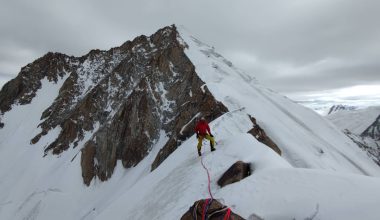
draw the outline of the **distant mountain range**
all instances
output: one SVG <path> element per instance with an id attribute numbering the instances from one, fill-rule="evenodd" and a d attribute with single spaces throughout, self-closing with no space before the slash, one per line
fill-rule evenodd
<path id="1" fill-rule="evenodd" d="M 334 106 L 329 110 L 331 110 L 329 115 L 325 116 L 338 127 L 360 147 L 367 152 L 369 156 L 373 158 L 374 161 L 380 165 L 380 106 L 375 106 L 362 109 L 353 108 L 345 106 Z"/>
<path id="2" fill-rule="evenodd" d="M 294 101 L 298 103 L 315 111 L 321 115 L 326 116 L 324 115 L 328 115 L 330 111 L 349 109 L 353 110 L 356 109 L 360 109 L 367 108 L 367 107 L 380 105 L 380 100 L 375 101 L 373 100 L 328 100 L 328 101 L 321 99 L 313 99 L 311 100 L 296 100 Z"/>
<path id="3" fill-rule="evenodd" d="M 340 105 L 333 105 L 329 110 L 327 114 L 332 114 L 339 111 L 351 111 L 359 108 L 355 106 L 351 106 L 339 104 Z"/>

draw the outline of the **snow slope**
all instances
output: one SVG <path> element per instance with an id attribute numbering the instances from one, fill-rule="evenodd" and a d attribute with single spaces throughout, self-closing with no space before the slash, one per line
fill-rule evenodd
<path id="1" fill-rule="evenodd" d="M 221 200 L 246 219 L 254 213 L 267 219 L 306 219 L 314 215 L 316 219 L 378 219 L 380 215 L 376 202 L 380 195 L 377 189 L 380 183 L 380 179 L 358 175 L 339 174 L 328 171 L 294 168 L 270 149 L 257 141 L 246 132 L 250 127 L 245 122 L 248 118 L 245 111 L 237 111 L 223 116 L 212 123 L 211 127 L 217 137 L 224 137 L 217 140 L 217 151 L 210 153 L 207 144 L 204 148 L 204 161 L 211 173 L 213 197 Z M 114 175 L 109 182 L 95 182 L 88 188 L 81 184 L 78 158 L 70 164 L 71 155 L 66 154 L 59 158 L 52 158 L 27 170 L 28 175 L 15 172 L 20 184 L 30 181 L 23 187 L 8 187 L 9 193 L 8 200 L 1 203 L 0 219 L 166 219 L 179 219 L 194 201 L 208 197 L 207 178 L 195 150 L 196 140 L 194 136 L 187 141 L 153 172 L 149 173 L 150 164 L 153 158 L 149 157 L 143 160 L 137 167 L 125 171 L 119 163 Z M 217 178 L 237 160 L 251 162 L 255 170 L 252 175 L 244 180 L 221 189 L 216 184 Z M 3 189 L 0 195 L 5 195 Z"/>
<path id="2" fill-rule="evenodd" d="M 306 219 L 314 215 L 316 219 L 378 219 L 380 215 L 376 202 L 380 193 L 377 189 L 380 179 L 358 175 L 346 175 L 328 171 L 294 168 L 270 149 L 257 141 L 250 135 L 245 132 L 248 127 L 243 125 L 246 118 L 246 112 L 240 111 L 220 117 L 212 125 L 212 130 L 219 136 L 225 138 L 218 140 L 217 151 L 210 153 L 207 144 L 204 150 L 204 161 L 211 173 L 212 185 L 211 189 L 215 198 L 220 199 L 243 217 L 248 219 L 253 213 L 267 219 Z M 194 136 L 187 141 L 155 171 L 139 180 L 137 184 L 125 191 L 110 205 L 100 212 L 96 219 L 179 219 L 194 201 L 208 197 L 207 184 L 207 176 L 195 151 L 196 141 Z M 255 170 L 251 176 L 237 183 L 221 188 L 215 184 L 218 179 L 237 159 L 252 163 Z"/>
<path id="3" fill-rule="evenodd" d="M 363 109 L 361 109 L 350 111 L 338 111 L 325 117 L 337 126 L 361 148 L 366 152 L 368 156 L 374 160 L 378 164 L 380 164 L 380 143 L 377 139 L 367 135 L 363 133 L 372 126 L 376 121 L 380 114 L 380 106 L 374 106 Z"/>
<path id="4" fill-rule="evenodd" d="M 368 158 L 366 154 L 362 151 L 347 137 L 338 129 L 328 121 L 316 113 L 262 86 L 251 76 L 236 68 L 228 61 L 220 55 L 215 52 L 213 48 L 203 43 L 186 33 L 186 30 L 180 29 L 182 39 L 189 47 L 186 53 L 196 67 L 196 71 L 207 86 L 216 99 L 222 102 L 231 110 L 245 107 L 248 113 L 257 119 L 259 124 L 282 150 L 284 158 L 288 160 L 293 166 L 305 168 L 318 168 L 343 172 L 355 173 L 359 173 L 367 175 L 380 176 L 380 168 Z"/>
<path id="5" fill-rule="evenodd" d="M 330 115 L 324 116 L 332 122 L 338 127 L 342 130 L 343 130 L 347 129 L 353 133 L 359 135 L 365 131 L 376 119 L 380 114 L 380 106 L 375 106 L 371 107 L 367 107 L 369 108 L 347 111 L 339 111 L 334 113 Z"/>
<path id="6" fill-rule="evenodd" d="M 181 38 L 189 47 L 186 52 L 195 65 L 197 72 L 215 97 L 226 105 L 231 112 L 225 114 L 211 123 L 211 128 L 217 140 L 217 150 L 211 153 L 206 142 L 203 159 L 211 173 L 212 183 L 211 187 L 215 198 L 221 199 L 237 213 L 246 218 L 254 213 L 267 219 L 380 219 L 380 211 L 376 202 L 380 196 L 378 188 L 380 181 L 378 177 L 369 176 L 380 176 L 380 169 L 342 133 L 329 122 L 313 112 L 261 86 L 250 76 L 235 68 L 232 64 L 216 53 L 208 46 L 196 40 L 181 30 Z M 59 129 L 50 132 L 34 145 L 30 145 L 29 140 L 40 131 L 39 124 L 41 114 L 51 103 L 57 95 L 60 87 L 64 81 L 65 77 L 55 83 L 44 80 L 40 89 L 31 104 L 23 106 L 15 105 L 10 112 L 6 112 L 3 117 L 5 123 L 13 125 L 0 130 L 0 219 L 147 219 L 179 219 L 196 200 L 208 197 L 207 178 L 196 152 L 196 140 L 195 135 L 187 140 L 154 171 L 150 172 L 151 164 L 157 153 L 168 138 L 164 132 L 148 156 L 135 167 L 126 170 L 118 163 L 111 179 L 106 182 L 94 180 L 89 187 L 84 186 L 81 175 L 79 147 L 64 152 L 58 156 L 50 154 L 43 158 L 44 148 L 58 135 Z M 221 188 L 216 185 L 218 178 L 237 160 L 251 162 L 255 170 L 251 176 L 237 183 Z M 254 116 L 260 125 L 282 150 L 283 158 L 246 133 L 253 126 L 247 114 Z M 93 134 L 88 133 L 80 146 Z"/>

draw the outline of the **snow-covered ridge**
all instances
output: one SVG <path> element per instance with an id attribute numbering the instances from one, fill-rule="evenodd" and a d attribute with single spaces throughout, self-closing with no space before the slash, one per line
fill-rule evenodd
<path id="1" fill-rule="evenodd" d="M 246 111 L 235 111 L 231 113 L 227 113 L 211 123 L 211 129 L 217 138 L 217 151 L 210 153 L 208 145 L 204 146 L 203 153 L 205 155 L 203 159 L 211 174 L 211 189 L 215 198 L 222 201 L 247 220 L 253 213 L 267 219 L 309 219 L 315 217 L 315 219 L 349 219 L 356 220 L 363 216 L 369 220 L 374 220 L 380 216 L 376 206 L 377 197 L 380 193 L 376 190 L 380 180 L 376 178 L 350 174 L 343 174 L 332 171 L 294 168 L 286 161 L 269 148 L 255 140 L 252 136 L 245 132 L 250 128 Z M 93 211 L 94 219 L 104 219 L 112 216 L 118 219 L 128 218 L 141 219 L 179 219 L 194 201 L 208 197 L 207 182 L 207 177 L 196 154 L 195 147 L 197 143 L 194 137 L 185 142 L 159 167 L 153 172 L 141 178 L 131 187 L 123 192 L 110 204 L 98 212 Z M 221 188 L 216 185 L 218 178 L 237 160 L 242 160 L 251 163 L 255 170 L 251 176 L 237 183 Z M 361 204 L 357 203 L 360 197 Z M 131 202 L 130 198 L 134 198 Z"/>
<path id="2" fill-rule="evenodd" d="M 216 98 L 218 100 L 222 102 L 231 110 L 245 107 L 248 113 L 255 117 L 259 124 L 282 150 L 284 158 L 295 167 L 324 169 L 342 172 L 357 173 L 368 175 L 380 176 L 380 170 L 376 164 L 369 160 L 366 154 L 361 150 L 347 137 L 338 129 L 325 119 L 316 113 L 262 86 L 250 75 L 242 71 L 238 71 L 230 62 L 226 62 L 225 58 L 214 52 L 213 48 L 201 42 L 189 34 L 183 29 L 179 29 L 180 37 L 188 46 L 186 53 L 196 67 L 196 71 L 202 80 L 206 82 L 207 87 Z"/>
<path id="3" fill-rule="evenodd" d="M 373 106 L 367 108 L 354 110 L 350 111 L 339 111 L 332 114 L 325 116 L 339 128 L 362 149 L 378 164 L 380 165 L 380 139 L 379 141 L 380 134 L 379 130 L 380 122 L 380 106 Z"/>
<path id="4" fill-rule="evenodd" d="M 126 91 L 113 87 L 119 84 L 121 89 L 130 84 L 137 88 L 135 94 L 144 94 L 150 102 L 163 104 L 144 113 L 147 118 L 159 111 L 172 113 L 158 118 L 165 123 L 173 123 L 172 116 L 203 103 L 196 99 L 210 92 L 218 100 L 228 107 L 229 111 L 213 121 L 210 125 L 217 142 L 216 152 L 210 152 L 208 142 L 203 145 L 204 162 L 211 172 L 211 189 L 215 196 L 247 220 L 254 213 L 266 219 L 356 219 L 378 220 L 380 216 L 377 203 L 380 193 L 377 189 L 380 184 L 380 174 L 379 168 L 349 139 L 336 127 L 315 113 L 260 85 L 253 76 L 240 70 L 210 47 L 180 29 L 177 39 L 181 45 L 187 45 L 186 54 L 195 67 L 196 76 L 185 79 L 193 85 L 176 90 L 163 83 L 174 82 L 185 73 L 174 59 L 169 62 L 161 56 L 156 57 L 167 71 L 155 72 L 160 77 L 141 80 L 126 80 L 120 85 L 126 70 L 137 69 L 138 77 L 146 63 L 128 69 L 118 65 L 116 74 L 99 88 L 90 78 L 102 81 L 97 74 L 88 73 L 89 78 L 84 78 L 81 90 L 94 94 L 100 91 L 106 91 L 104 107 L 114 115 L 132 115 L 128 108 L 118 113 L 117 108 L 128 104 L 111 101 L 109 97 L 124 97 Z M 159 130 L 157 138 L 145 157 L 139 163 L 127 169 L 118 159 L 112 176 L 105 183 L 94 177 L 89 187 L 83 184 L 81 168 L 83 153 L 80 149 L 102 125 L 98 123 L 79 140 L 76 148 L 71 147 L 59 155 L 42 156 L 47 145 L 55 140 L 61 131 L 58 126 L 33 145 L 28 141 L 42 129 L 37 127 L 42 113 L 58 95 L 67 75 L 56 82 L 44 81 L 31 105 L 15 105 L 16 111 L 5 113 L 12 126 L 0 130 L 0 219 L 139 219 L 144 220 L 159 219 L 179 219 L 195 201 L 208 197 L 207 179 L 196 151 L 197 139 L 191 135 L 194 118 L 199 112 L 186 116 L 183 125 L 177 128 L 177 133 L 168 133 L 163 129 Z M 218 179 L 237 159 L 251 163 L 254 170 L 251 176 L 237 183 L 221 188 L 215 184 Z M 254 116 L 258 123 L 283 151 L 282 158 L 247 132 L 253 125 L 248 115 Z M 191 137 L 185 140 L 151 173 L 151 166 L 156 157 L 170 139 L 187 132 Z M 156 41 L 171 42 L 170 31 L 174 27 L 169 27 L 154 40 L 151 36 L 146 43 L 155 52 L 161 51 Z M 150 56 L 148 48 L 134 47 L 134 52 L 143 60 Z M 173 96 L 184 96 L 177 112 L 171 107 Z M 20 118 L 18 113 L 24 109 L 32 110 L 30 115 L 24 114 Z M 143 132 L 144 138 L 152 136 L 150 132 Z M 112 138 L 116 132 L 104 133 Z M 155 78 L 157 83 L 146 85 Z M 192 70 L 192 64 L 183 69 Z M 143 115 L 142 111 L 136 111 L 136 115 Z M 106 140 L 100 136 L 96 141 Z M 185 101 L 193 97 L 196 101 Z M 138 39 L 145 42 L 146 38 L 142 37 Z M 196 81 L 198 75 L 203 81 Z M 136 57 L 129 62 L 137 62 Z M 121 117 L 117 124 L 126 118 Z M 45 100 L 43 94 L 49 94 Z M 129 48 L 127 43 L 122 48 Z M 95 159 L 97 165 L 101 162 Z"/>

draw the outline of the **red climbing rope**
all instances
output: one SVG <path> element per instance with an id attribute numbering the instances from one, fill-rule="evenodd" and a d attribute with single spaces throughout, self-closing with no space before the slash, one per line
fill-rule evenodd
<path id="1" fill-rule="evenodd" d="M 212 204 L 211 203 L 213 200 L 214 199 L 211 191 L 211 181 L 210 174 L 208 169 L 205 165 L 203 161 L 203 155 L 202 153 L 201 159 L 201 163 L 204 169 L 206 170 L 208 178 L 208 190 L 210 197 L 210 199 L 206 199 L 203 206 L 202 220 L 205 220 L 207 214 L 208 206 Z M 228 208 L 225 215 L 223 220 L 230 220 L 231 210 L 232 209 Z"/>
<path id="2" fill-rule="evenodd" d="M 210 201 L 210 199 L 206 199 L 203 206 L 202 219 L 203 220 L 207 219 L 206 218 L 207 212 L 207 207 Z"/>
<path id="3" fill-rule="evenodd" d="M 230 218 L 231 210 L 232 209 L 228 208 L 226 214 L 224 218 L 224 220 L 229 220 Z"/>
<path id="4" fill-rule="evenodd" d="M 206 170 L 208 178 L 208 189 L 211 200 L 212 198 L 213 200 L 213 196 L 211 191 L 211 187 L 210 184 L 211 186 L 211 181 L 209 171 L 205 165 L 204 166 L 203 159 L 203 154 L 201 157 L 201 163 L 204 169 Z"/>

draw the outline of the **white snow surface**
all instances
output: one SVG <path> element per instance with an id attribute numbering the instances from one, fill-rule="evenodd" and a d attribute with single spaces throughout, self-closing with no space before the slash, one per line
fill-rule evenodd
<path id="1" fill-rule="evenodd" d="M 238 69 L 220 55 L 215 52 L 213 48 L 199 41 L 181 29 L 180 32 L 184 42 L 188 45 L 189 49 L 185 50 L 187 55 L 196 67 L 196 71 L 213 95 L 227 106 L 229 110 L 238 109 L 244 107 L 249 114 L 256 118 L 258 123 L 282 150 L 284 158 L 295 167 L 306 168 L 316 168 L 349 173 L 357 173 L 375 176 L 380 176 L 380 168 L 368 158 L 366 154 L 357 147 L 352 141 L 330 122 L 311 110 L 306 108 L 275 92 L 262 86 L 251 76 Z"/>
<path id="2" fill-rule="evenodd" d="M 181 42 L 188 44 L 186 53 L 196 67 L 196 71 L 205 83 L 202 89 L 208 89 L 217 99 L 225 104 L 230 111 L 214 121 L 210 125 L 217 142 L 216 151 L 211 153 L 207 142 L 203 148 L 203 159 L 211 174 L 211 189 L 215 198 L 232 208 L 233 211 L 247 219 L 253 214 L 259 215 L 266 220 L 287 219 L 336 219 L 355 220 L 359 219 L 374 220 L 380 219 L 379 198 L 380 170 L 377 165 L 334 125 L 317 114 L 262 86 L 251 76 L 238 69 L 208 46 L 193 38 L 180 28 Z M 56 138 L 60 130 L 56 128 L 34 145 L 30 145 L 30 141 L 40 130 L 38 126 L 42 112 L 52 103 L 65 79 L 65 75 L 57 84 L 44 80 L 40 89 L 30 105 L 12 105 L 12 110 L 1 116 L 5 126 L 0 132 L 0 219 L 134 219 L 148 220 L 155 219 L 179 219 L 195 201 L 209 197 L 207 187 L 207 177 L 196 151 L 197 140 L 194 135 L 186 141 L 155 170 L 150 172 L 151 164 L 159 150 L 169 138 L 163 130 L 159 139 L 147 157 L 135 167 L 126 170 L 119 162 L 111 179 L 105 182 L 94 179 L 88 188 L 83 184 L 80 165 L 80 147 L 92 136 L 90 131 L 77 148 L 71 148 L 58 156 L 52 155 L 43 156 L 45 147 Z M 216 183 L 218 179 L 232 164 L 239 160 L 251 163 L 254 170 L 252 175 L 239 182 L 220 188 Z M 247 114 L 256 118 L 258 123 L 282 150 L 283 156 L 281 157 L 246 132 L 253 126 Z"/>
<path id="3" fill-rule="evenodd" d="M 366 108 L 356 110 L 344 111 L 339 111 L 329 115 L 325 116 L 326 118 L 332 122 L 339 128 L 342 130 L 346 129 L 350 131 L 355 134 L 359 135 L 365 131 L 372 123 L 374 123 L 377 118 L 380 114 L 380 106 L 374 106 Z"/>

